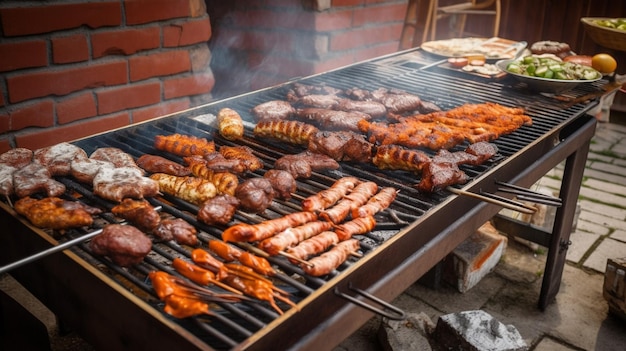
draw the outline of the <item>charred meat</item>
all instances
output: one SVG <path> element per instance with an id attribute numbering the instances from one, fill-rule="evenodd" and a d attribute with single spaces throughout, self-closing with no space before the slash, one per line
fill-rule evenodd
<path id="1" fill-rule="evenodd" d="M 274 196 L 274 191 L 270 182 L 264 178 L 250 178 L 239 184 L 235 191 L 235 196 L 240 202 L 241 208 L 245 211 L 253 213 L 259 213 L 264 211 L 269 207 L 273 200 Z"/>
<path id="2" fill-rule="evenodd" d="M 146 200 L 136 200 L 129 198 L 124 198 L 122 202 L 112 208 L 111 211 L 114 215 L 127 220 L 140 229 L 148 231 L 152 230 L 158 226 L 161 219 L 158 211 Z"/>
<path id="3" fill-rule="evenodd" d="M 272 100 L 258 105 L 253 108 L 251 112 L 257 121 L 274 120 L 285 120 L 290 118 L 295 113 L 295 109 L 289 102 L 281 100 Z"/>
<path id="4" fill-rule="evenodd" d="M 179 244 L 191 246 L 197 245 L 199 241 L 197 237 L 197 230 L 190 224 L 181 218 L 166 218 L 161 220 L 157 227 L 153 229 L 152 233 L 156 236 L 164 240 L 173 240 Z"/>
<path id="5" fill-rule="evenodd" d="M 235 196 L 228 194 L 220 194 L 206 201 L 200 206 L 197 217 L 200 221 L 206 224 L 213 225 L 219 224 L 224 225 L 228 224 L 232 219 L 240 203 L 240 202 Z"/>
<path id="6" fill-rule="evenodd" d="M 150 173 L 165 173 L 170 175 L 181 176 L 185 176 L 191 173 L 188 167 L 186 167 L 178 163 L 157 155 L 144 154 L 137 159 L 137 165 L 146 171 Z"/>
<path id="7" fill-rule="evenodd" d="M 372 154 L 373 145 L 365 139 L 363 135 L 348 131 L 340 131 L 336 132 L 326 131 L 321 131 L 316 133 L 309 139 L 308 150 L 312 152 L 326 155 L 337 161 L 371 162 Z"/>
<path id="8" fill-rule="evenodd" d="M 274 190 L 276 197 L 282 199 L 287 200 L 291 198 L 292 194 L 296 192 L 297 188 L 297 184 L 295 179 L 291 173 L 287 171 L 275 169 L 271 169 L 264 174 L 264 178 L 268 180 L 272 186 Z"/>
<path id="9" fill-rule="evenodd" d="M 94 254 L 108 257 L 115 263 L 123 267 L 131 266 L 140 263 L 151 250 L 152 243 L 149 237 L 137 228 L 130 225 L 110 224 L 103 228 L 102 233 L 96 236 L 90 241 L 89 246 Z"/>
<path id="10" fill-rule="evenodd" d="M 90 226 L 93 222 L 92 214 L 97 214 L 101 212 L 100 210 L 83 204 L 79 202 L 69 201 L 56 197 L 47 197 L 39 200 L 29 197 L 24 197 L 16 202 L 14 206 L 16 212 L 28 218 L 31 223 L 37 227 L 61 230 L 86 226 Z"/>
<path id="11" fill-rule="evenodd" d="M 298 154 L 290 155 L 286 155 L 276 160 L 274 166 L 275 169 L 284 170 L 290 172 L 294 178 L 309 178 L 313 171 L 330 170 L 339 169 L 339 163 L 330 157 L 322 154 L 312 152 L 307 150 L 307 151 Z"/>

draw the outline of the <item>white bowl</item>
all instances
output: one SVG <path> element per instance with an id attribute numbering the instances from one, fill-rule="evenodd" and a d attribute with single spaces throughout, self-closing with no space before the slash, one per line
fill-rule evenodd
<path id="1" fill-rule="evenodd" d="M 581 84 L 594 82 L 598 80 L 602 79 L 602 75 L 598 74 L 598 78 L 590 80 L 570 80 L 552 79 L 518 74 L 507 71 L 507 67 L 509 63 L 516 60 L 510 59 L 506 60 L 501 60 L 496 62 L 497 67 L 504 72 L 514 77 L 521 82 L 525 83 L 529 89 L 540 92 L 553 93 L 557 94 L 559 93 L 563 93 L 572 89 Z"/>

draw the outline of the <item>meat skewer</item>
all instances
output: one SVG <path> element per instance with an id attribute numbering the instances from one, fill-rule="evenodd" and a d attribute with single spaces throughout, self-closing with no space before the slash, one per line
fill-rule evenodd
<path id="1" fill-rule="evenodd" d="M 297 145 L 307 145 L 310 137 L 318 131 L 318 129 L 312 125 L 297 121 L 275 120 L 263 120 L 258 122 L 254 129 L 254 135 L 258 137 L 269 137 L 273 138 Z"/>
<path id="2" fill-rule="evenodd" d="M 222 279 L 226 277 L 228 273 L 224 263 L 215 258 L 211 254 L 204 250 L 199 248 L 197 248 L 192 251 L 191 256 L 193 262 L 203 268 L 207 269 L 216 274 L 217 279 Z"/>
<path id="3" fill-rule="evenodd" d="M 308 274 L 314 276 L 321 276 L 329 274 L 347 260 L 351 253 L 359 249 L 360 245 L 359 241 L 355 239 L 350 239 L 345 241 L 340 242 L 328 251 L 309 260 L 312 266 L 302 266 L 303 271 Z"/>
<path id="4" fill-rule="evenodd" d="M 190 161 L 189 171 L 195 176 L 209 181 L 214 184 L 219 193 L 224 194 L 234 195 L 237 186 L 239 181 L 237 176 L 232 173 L 224 171 L 215 171 L 206 166 L 206 162 L 202 161 L 192 161 L 192 158 L 185 158 L 186 161 Z"/>
<path id="5" fill-rule="evenodd" d="M 302 201 L 302 207 L 304 211 L 319 212 L 333 205 L 354 188 L 360 181 L 355 177 L 343 177 L 336 181 L 328 188 L 321 191 L 314 195 L 310 196 Z"/>
<path id="6" fill-rule="evenodd" d="M 162 173 L 151 174 L 150 178 L 158 183 L 158 186 L 161 191 L 168 194 L 198 205 L 202 205 L 205 201 L 216 196 L 217 194 L 217 189 L 213 183 L 207 180 L 189 176 L 179 177 L 169 175 Z"/>
<path id="7" fill-rule="evenodd" d="M 363 182 L 359 184 L 347 195 L 334 206 L 327 210 L 323 211 L 318 215 L 322 218 L 335 224 L 338 224 L 344 220 L 351 212 L 354 209 L 364 205 L 371 197 L 375 195 L 378 190 L 378 186 L 375 182 L 370 181 L 366 182 Z"/>
<path id="8" fill-rule="evenodd" d="M 298 244 L 298 243 L 324 231 L 330 230 L 332 228 L 332 224 L 326 221 L 312 221 L 314 222 L 309 222 L 297 227 L 289 228 L 269 238 L 265 239 L 259 243 L 259 248 L 260 248 L 272 256 L 277 255 L 288 248 Z"/>
<path id="9" fill-rule="evenodd" d="M 237 260 L 242 264 L 253 269 L 257 273 L 270 276 L 276 273 L 269 262 L 264 257 L 260 257 L 248 252 L 235 247 L 219 240 L 211 240 L 208 245 L 210 250 L 217 254 L 220 257 L 227 262 L 231 262 Z"/>
<path id="10" fill-rule="evenodd" d="M 176 271 L 193 282 L 202 286 L 206 286 L 213 284 L 238 295 L 242 295 L 243 293 L 235 289 L 234 289 L 218 280 L 215 274 L 211 271 L 202 267 L 193 264 L 180 258 L 173 258 L 172 265 Z"/>
<path id="11" fill-rule="evenodd" d="M 352 210 L 352 217 L 355 218 L 371 216 L 388 208 L 395 199 L 398 192 L 398 190 L 392 187 L 385 187 L 382 189 L 371 198 L 368 201 L 365 205 L 359 207 Z"/>
<path id="12" fill-rule="evenodd" d="M 260 241 L 288 228 L 292 227 L 316 220 L 317 220 L 317 215 L 311 212 L 295 212 L 278 218 L 272 219 L 256 224 L 239 223 L 228 228 L 222 234 L 222 239 L 226 242 L 247 242 Z"/>
<path id="13" fill-rule="evenodd" d="M 376 225 L 376 221 L 373 216 L 368 216 L 366 217 L 360 217 L 347 222 L 342 223 L 335 228 L 335 230 L 341 242 L 350 239 L 354 235 L 364 234 L 369 232 L 373 230 Z"/>
<path id="14" fill-rule="evenodd" d="M 295 264 L 301 263 L 302 260 L 308 260 L 310 257 L 323 252 L 335 244 L 339 243 L 339 238 L 335 232 L 331 231 L 325 231 L 301 242 L 296 246 L 287 249 L 287 253 L 291 256 L 290 261 Z M 299 260 L 293 260 L 294 257 Z"/>

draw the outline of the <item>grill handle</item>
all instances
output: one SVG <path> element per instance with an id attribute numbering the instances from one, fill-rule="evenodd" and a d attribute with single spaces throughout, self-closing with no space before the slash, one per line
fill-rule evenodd
<path id="1" fill-rule="evenodd" d="M 335 287 L 334 293 L 339 296 L 370 311 L 392 320 L 402 320 L 406 319 L 406 313 L 402 310 L 370 294 L 363 290 L 353 287 L 351 282 L 348 283 L 348 288 L 356 293 L 381 305 L 384 309 L 372 305 L 339 291 L 339 287 Z"/>

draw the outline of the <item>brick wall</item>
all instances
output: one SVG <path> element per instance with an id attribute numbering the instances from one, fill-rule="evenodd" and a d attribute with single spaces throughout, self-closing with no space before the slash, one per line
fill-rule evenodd
<path id="1" fill-rule="evenodd" d="M 208 99 L 215 82 L 210 66 L 210 53 L 207 43 L 211 36 L 211 25 L 203 0 L 105 0 L 96 2 L 84 0 L 49 1 L 22 1 L 0 2 L 1 35 L 0 40 L 0 153 L 14 147 L 38 148 L 125 126 L 188 108 Z"/>
<path id="2" fill-rule="evenodd" d="M 213 60 L 212 67 L 216 77 L 215 95 L 229 96 L 278 84 L 294 78 L 314 74 L 397 51 L 408 0 L 277 0 L 259 1 L 237 0 L 205 0 L 212 21 L 214 34 L 210 44 Z"/>

